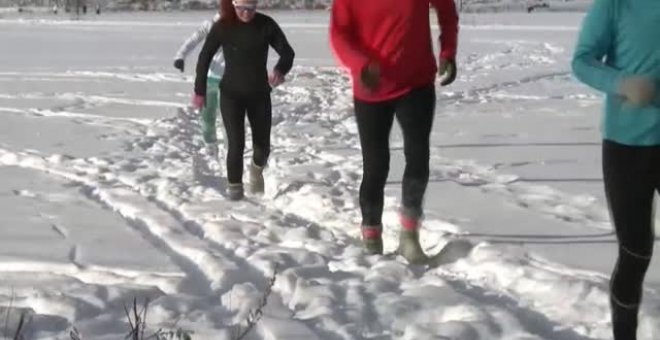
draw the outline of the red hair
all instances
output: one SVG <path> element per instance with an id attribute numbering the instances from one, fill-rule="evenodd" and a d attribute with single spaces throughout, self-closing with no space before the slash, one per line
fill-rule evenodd
<path id="1" fill-rule="evenodd" d="M 233 3 L 233 0 L 221 0 L 220 7 L 220 14 L 221 12 L 220 22 L 227 24 L 235 24 L 238 20 Z"/>

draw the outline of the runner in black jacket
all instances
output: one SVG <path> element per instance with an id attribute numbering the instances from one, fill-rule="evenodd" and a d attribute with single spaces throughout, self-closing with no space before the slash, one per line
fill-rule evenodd
<path id="1" fill-rule="evenodd" d="M 243 187 L 242 183 L 245 136 L 244 125 L 246 114 L 252 130 L 253 140 L 253 161 L 250 167 L 250 188 L 253 193 L 264 193 L 263 168 L 266 166 L 270 150 L 270 134 L 272 117 L 270 92 L 272 88 L 282 83 L 285 76 L 292 67 L 295 54 L 278 24 L 269 16 L 256 12 L 257 0 L 222 0 L 222 17 L 212 28 L 200 53 L 197 65 L 193 105 L 198 108 L 203 107 L 206 90 L 208 68 L 217 50 L 222 46 L 225 58 L 225 72 L 220 83 L 221 92 L 220 107 L 227 137 L 228 149 L 227 159 L 228 197 L 234 201 L 243 198 Z M 269 45 L 281 56 L 272 73 L 268 76 L 267 63 Z"/>

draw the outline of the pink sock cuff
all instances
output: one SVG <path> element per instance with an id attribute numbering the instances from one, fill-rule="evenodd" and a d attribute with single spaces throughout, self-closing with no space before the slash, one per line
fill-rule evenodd
<path id="1" fill-rule="evenodd" d="M 403 229 L 407 231 L 414 231 L 418 229 L 419 227 L 419 219 L 406 216 L 402 214 L 401 216 L 400 214 L 400 223 Z"/>
<path id="2" fill-rule="evenodd" d="M 366 239 L 371 239 L 380 238 L 382 233 L 382 228 L 379 226 L 362 226 L 361 229 L 363 238 Z"/>

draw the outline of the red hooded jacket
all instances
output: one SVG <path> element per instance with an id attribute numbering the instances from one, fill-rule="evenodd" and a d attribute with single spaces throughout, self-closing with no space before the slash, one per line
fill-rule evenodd
<path id="1" fill-rule="evenodd" d="M 370 102 L 377 102 L 389 100 L 405 94 L 415 88 L 422 87 L 434 82 L 437 70 L 431 37 L 430 18 L 430 5 L 434 7 L 441 30 L 440 43 L 441 49 L 440 58 L 453 60 L 456 56 L 458 28 L 458 14 L 453 0 L 333 0 L 330 28 L 330 40 L 333 51 L 341 63 L 349 69 L 353 80 L 354 95 L 357 99 Z M 360 83 L 360 73 L 368 63 L 376 63 L 380 68 L 381 76 L 378 88 L 371 91 L 364 89 Z"/>

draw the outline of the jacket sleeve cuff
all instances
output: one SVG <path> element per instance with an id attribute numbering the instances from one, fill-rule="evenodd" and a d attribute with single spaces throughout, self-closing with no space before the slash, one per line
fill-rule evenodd
<path id="1" fill-rule="evenodd" d="M 445 50 L 443 50 L 440 54 L 440 58 L 442 59 L 451 60 L 455 60 L 456 55 L 455 51 Z"/>

